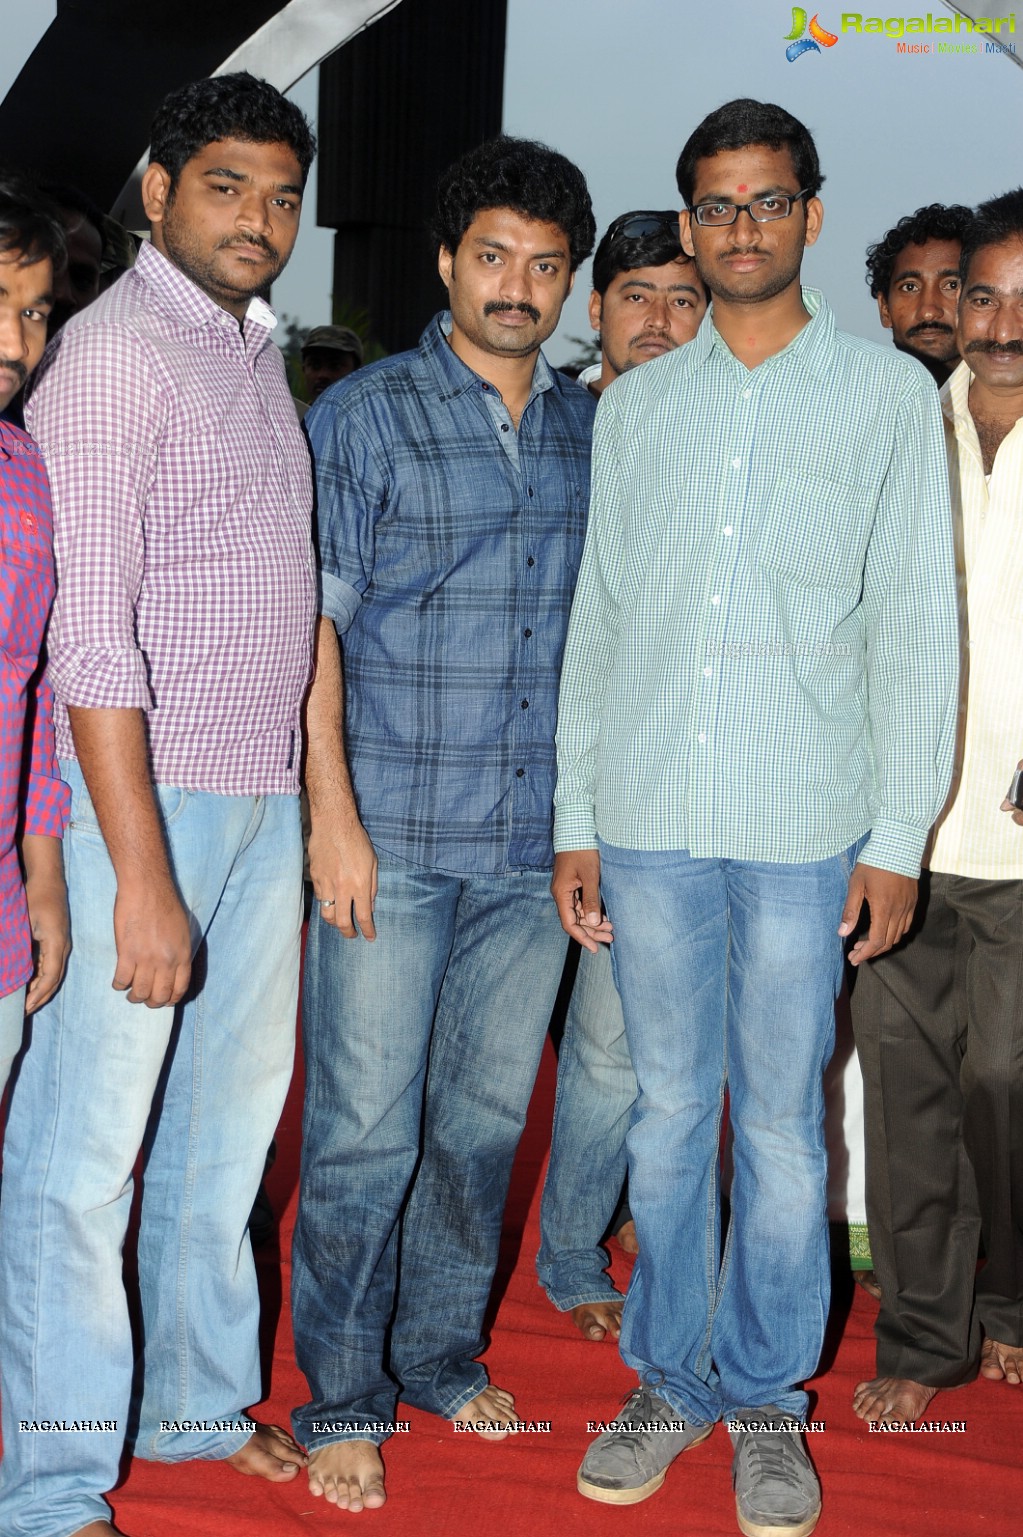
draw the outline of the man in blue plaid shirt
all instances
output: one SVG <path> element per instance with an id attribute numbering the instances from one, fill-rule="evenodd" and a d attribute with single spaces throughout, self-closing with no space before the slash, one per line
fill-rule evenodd
<path id="1" fill-rule="evenodd" d="M 568 944 L 549 901 L 557 682 L 588 507 L 593 397 L 547 365 L 539 348 L 555 327 L 578 265 L 591 251 L 595 226 L 583 176 L 562 156 L 529 141 L 497 139 L 468 155 L 441 178 L 435 232 L 451 310 L 430 322 L 417 349 L 371 366 L 327 391 L 305 418 L 317 463 L 322 602 L 316 675 L 309 704 L 310 869 L 320 909 L 309 930 L 303 1017 L 307 1079 L 303 1172 L 292 1298 L 298 1356 L 313 1398 L 293 1416 L 297 1435 L 310 1448 L 310 1492 L 353 1512 L 384 1503 L 380 1444 L 394 1427 L 397 1399 L 501 1438 L 516 1414 L 510 1394 L 490 1385 L 479 1356 L 508 1180 Z"/>

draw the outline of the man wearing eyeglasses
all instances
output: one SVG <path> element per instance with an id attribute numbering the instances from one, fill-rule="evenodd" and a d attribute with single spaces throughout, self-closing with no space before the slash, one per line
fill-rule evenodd
<path id="1" fill-rule="evenodd" d="M 536 1261 L 540 1280 L 555 1307 L 570 1314 L 583 1337 L 596 1342 L 619 1335 L 623 1300 L 606 1271 L 608 1257 L 601 1240 L 611 1227 L 627 1252 L 635 1252 L 634 1226 L 622 1192 L 626 1166 L 625 1137 L 637 1090 L 607 951 L 603 946 L 595 954 L 581 949 L 567 964 L 578 964 L 559 1052 L 557 1094 L 549 1165 L 541 1207 L 541 1247 Z M 693 339 L 709 299 L 692 261 L 680 246 L 677 212 L 636 210 L 615 218 L 599 243 L 593 261 L 589 319 L 600 335 L 601 359 L 578 378 L 596 397 L 620 375 Z"/>
<path id="2" fill-rule="evenodd" d="M 622 378 L 598 408 L 591 519 L 567 645 L 559 709 L 554 891 L 565 929 L 589 949 L 613 926 L 615 968 L 640 1095 L 628 1141 L 630 1192 L 640 1248 L 624 1312 L 621 1349 L 641 1384 L 588 1451 L 578 1478 L 583 1495 L 615 1504 L 636 1503 L 660 1488 L 670 1461 L 725 1420 L 731 1434 L 738 1523 L 746 1537 L 807 1536 L 820 1515 L 820 1489 L 801 1437 L 808 1402 L 802 1384 L 818 1365 L 830 1295 L 821 1073 L 831 1054 L 844 944 L 868 904 L 870 923 L 849 952 L 854 965 L 893 946 L 909 926 L 926 834 L 949 785 L 956 705 L 956 612 L 952 544 L 937 398 L 925 370 L 900 354 L 840 333 L 820 292 L 799 286 L 802 252 L 821 232 L 820 165 L 808 130 L 782 108 L 745 99 L 717 109 L 691 135 L 678 162 L 682 239 L 713 299 L 693 344 Z M 727 1088 L 734 1141 L 731 1227 L 721 1256 L 718 1193 L 721 1111 Z"/>

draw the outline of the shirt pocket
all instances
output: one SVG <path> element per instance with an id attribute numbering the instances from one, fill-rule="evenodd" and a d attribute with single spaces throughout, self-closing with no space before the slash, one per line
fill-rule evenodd
<path id="1" fill-rule="evenodd" d="M 854 485 L 792 469 L 780 471 L 764 503 L 752 537 L 753 557 L 761 567 L 802 588 L 859 589 L 875 508 L 869 493 Z"/>

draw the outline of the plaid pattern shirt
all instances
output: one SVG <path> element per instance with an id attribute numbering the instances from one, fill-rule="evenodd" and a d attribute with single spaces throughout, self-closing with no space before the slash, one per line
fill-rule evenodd
<path id="1" fill-rule="evenodd" d="M 621 377 L 602 396 L 595 432 L 591 520 L 566 652 L 559 716 L 556 848 L 581 850 L 598 842 L 644 850 L 686 849 L 694 856 L 797 864 L 831 857 L 870 830 L 863 862 L 913 877 L 950 779 L 957 703 L 957 614 L 951 520 L 938 394 L 922 367 L 894 351 L 839 332 L 819 292 L 802 290 L 812 319 L 783 351 L 748 371 L 725 345 L 708 314 L 692 343 Z"/>
<path id="2" fill-rule="evenodd" d="M 53 494 L 58 591 L 48 640 L 59 755 L 74 757 L 66 706 L 138 708 L 146 713 L 155 782 L 233 796 L 298 792 L 300 712 L 311 669 L 316 577 L 311 538 L 312 485 L 308 451 L 295 415 L 280 353 L 269 338 L 275 317 L 260 299 L 251 300 L 243 327 L 148 243 L 133 270 L 66 326 L 47 353 L 25 414 L 46 456 Z"/>
<path id="3" fill-rule="evenodd" d="M 32 976 L 30 930 L 16 842 L 20 830 L 32 835 L 60 837 L 67 823 L 70 793 L 58 776 L 54 753 L 50 690 L 37 665 L 54 588 L 51 509 L 46 474 L 39 451 L 28 435 L 0 418 L 0 998 L 16 990 Z"/>
<path id="4" fill-rule="evenodd" d="M 430 323 L 417 349 L 369 366 L 327 391 L 305 417 L 316 460 L 323 608 L 343 636 L 347 745 L 360 814 L 373 843 L 401 858 L 457 874 L 486 874 L 550 867 L 557 687 L 571 598 L 582 548 L 589 493 L 589 461 L 594 402 L 575 382 L 553 372 L 540 355 L 517 435 L 497 392 L 455 356 L 443 334 L 441 317 Z"/>

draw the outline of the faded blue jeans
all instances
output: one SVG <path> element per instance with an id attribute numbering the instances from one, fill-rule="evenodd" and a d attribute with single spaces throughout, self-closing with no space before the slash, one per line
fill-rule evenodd
<path id="1" fill-rule="evenodd" d="M 837 931 L 859 845 L 821 862 L 789 865 L 692 858 L 684 851 L 642 852 L 601 845 L 601 891 L 615 934 L 613 957 L 640 1094 L 628 1140 L 630 1200 L 640 1246 L 622 1319 L 621 1356 L 680 1416 L 708 1423 L 769 1404 L 802 1421 L 808 1400 L 800 1384 L 817 1369 L 830 1300 L 822 1078 L 834 1042 L 834 1005 L 842 982 L 843 944 Z M 719 1169 L 721 1117 L 726 1086 L 734 1141 L 731 1220 L 723 1256 L 720 1252 Z"/>
<path id="2" fill-rule="evenodd" d="M 228 1457 L 249 1439 L 243 1411 L 262 1396 L 258 1343 L 259 1301 L 247 1222 L 290 1079 L 297 999 L 302 860 L 298 797 L 230 797 L 159 786 L 157 793 L 176 879 L 197 941 L 190 992 L 178 1008 L 148 1009 L 111 988 L 116 962 L 113 934 L 114 874 L 77 762 L 60 770 L 72 789 L 71 821 L 63 842 L 74 952 L 58 995 L 29 1021 L 30 1036 L 11 1095 L 0 1211 L 0 1353 L 4 1454 L 0 1470 L 0 1529 L 6 1537 L 56 1537 L 111 1515 L 103 1495 L 115 1485 L 126 1436 L 140 1457 L 164 1461 Z M 137 1254 L 145 1347 L 136 1377 L 121 1258 L 133 1192 L 132 1170 L 144 1147 L 143 1198 Z M 100 1422 L 114 1429 L 39 1433 L 19 1427 L 43 1420 Z M 230 1430 L 161 1430 L 183 1421 L 230 1422 Z"/>
<path id="3" fill-rule="evenodd" d="M 292 1415 L 296 1437 L 310 1448 L 345 1439 L 383 1440 L 400 1396 L 414 1406 L 450 1419 L 485 1387 L 483 1321 L 495 1270 L 509 1179 L 568 945 L 549 894 L 549 871 L 461 877 L 381 855 L 374 942 L 345 938 L 315 915 L 310 925 L 303 988 L 303 1032 L 306 1084 L 300 1200 L 293 1255 L 292 1309 L 298 1362 L 309 1382 L 312 1400 Z"/>
<path id="4" fill-rule="evenodd" d="M 564 1312 L 580 1304 L 621 1299 L 605 1269 L 609 1257 L 600 1242 L 616 1211 L 626 1171 L 626 1135 L 637 1093 L 619 997 L 614 984 L 607 945 L 594 954 L 582 948 L 559 1051 L 555 1109 L 550 1156 L 540 1212 L 541 1245 L 537 1260 L 538 1276 L 553 1305 Z"/>

